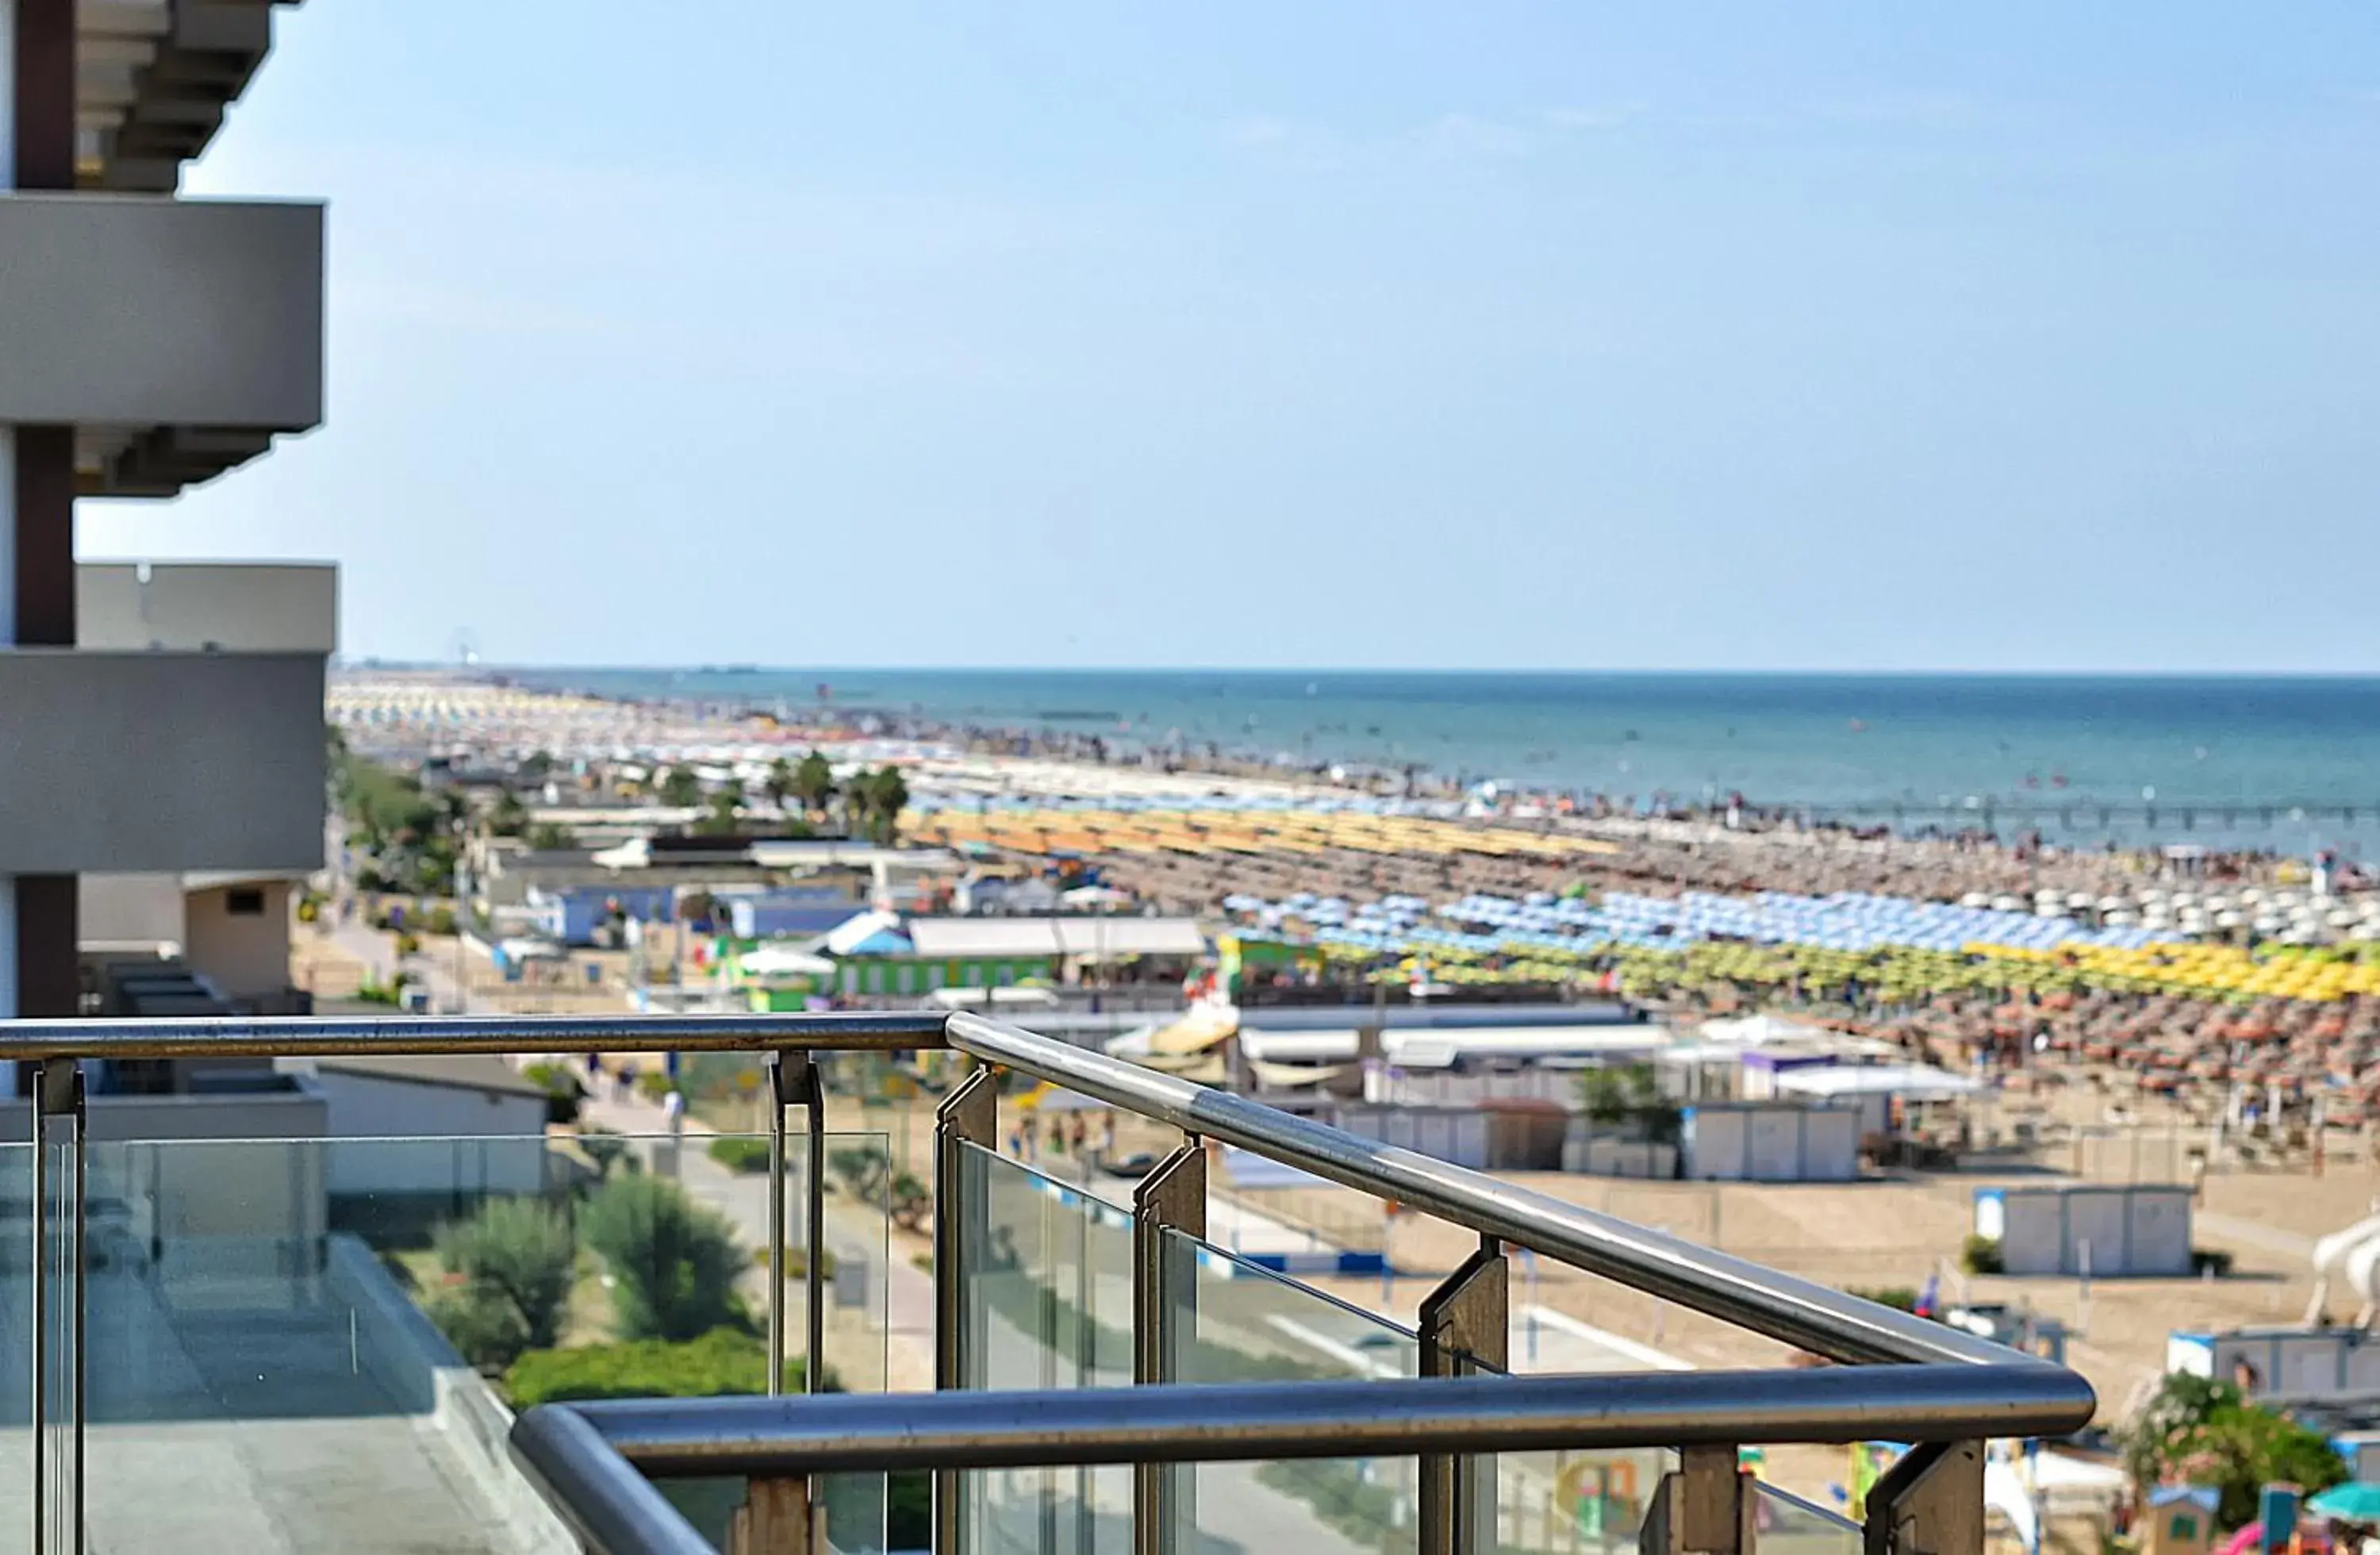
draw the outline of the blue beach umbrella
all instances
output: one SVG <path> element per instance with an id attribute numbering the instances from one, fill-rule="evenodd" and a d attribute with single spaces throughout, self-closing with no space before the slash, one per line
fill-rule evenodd
<path id="1" fill-rule="evenodd" d="M 2308 1510 L 2318 1515 L 2336 1521 L 2363 1524 L 2380 1524 L 2380 1482 L 2351 1481 L 2335 1487 L 2313 1497 L 2307 1504 Z"/>

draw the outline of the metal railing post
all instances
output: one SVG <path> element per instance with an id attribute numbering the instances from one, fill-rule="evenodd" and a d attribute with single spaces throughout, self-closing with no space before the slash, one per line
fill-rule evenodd
<path id="1" fill-rule="evenodd" d="M 1681 1468 L 1665 1475 L 1650 1503 L 1638 1537 L 1638 1555 L 1755 1555 L 1755 1497 L 1751 1477 L 1741 1466 L 1739 1446 L 1732 1444 L 1686 1446 L 1681 1452 Z"/>
<path id="2" fill-rule="evenodd" d="M 87 1255 L 85 1236 L 87 1215 L 86 1091 L 79 1061 L 66 1060 L 41 1063 L 32 1070 L 32 1230 L 34 1267 L 31 1291 L 33 1436 L 31 1508 L 34 1549 L 80 1551 L 85 1548 L 83 1469 L 85 1461 Z M 70 1152 L 67 1218 L 54 1258 L 49 1221 L 51 1122 L 67 1120 Z M 51 1288 L 54 1267 L 66 1287 L 68 1336 L 66 1376 L 67 1440 L 61 1452 L 54 1429 L 54 1396 L 57 1391 L 54 1330 L 60 1326 Z M 51 1472 L 55 1466 L 69 1476 L 64 1507 L 52 1506 Z M 64 1516 L 63 1540 L 52 1536 L 48 1525 L 54 1515 Z"/>
<path id="3" fill-rule="evenodd" d="M 764 1386 L 767 1396 L 781 1395 L 785 1355 L 786 1211 L 786 1149 L 784 1113 L 787 1103 L 784 1053 L 771 1051 L 763 1058 L 769 1096 L 768 1119 L 769 1173 L 769 1258 L 771 1277 L 768 1297 L 768 1373 Z"/>
<path id="4" fill-rule="evenodd" d="M 732 1513 L 725 1555 L 818 1555 L 825 1549 L 823 1509 L 810 1496 L 814 1481 L 805 1476 L 755 1477 L 747 1482 L 746 1501 Z"/>
<path id="5" fill-rule="evenodd" d="M 1912 1448 L 1880 1477 L 1865 1497 L 1864 1555 L 1982 1555 L 1985 1536 L 1984 1453 L 1979 1440 L 1924 1443 Z"/>
<path id="6" fill-rule="evenodd" d="M 1507 1369 L 1509 1341 L 1508 1269 L 1500 1239 L 1490 1237 L 1422 1302 L 1419 1313 L 1420 1374 L 1427 1379 L 1472 1375 L 1483 1367 L 1499 1372 Z M 1497 1549 L 1493 1460 L 1441 1453 L 1426 1455 L 1420 1460 L 1418 1555 L 1449 1555 Z"/>
<path id="7" fill-rule="evenodd" d="M 969 1222 L 988 1218 L 989 1207 L 982 1183 L 969 1184 L 964 1170 L 964 1145 L 996 1148 L 998 1085 L 991 1070 L 978 1066 L 937 1106 L 934 1144 L 934 1186 L 935 1384 L 937 1391 L 966 1388 L 970 1358 L 965 1338 L 970 1306 L 965 1266 Z M 953 1555 L 963 1547 L 962 1472 L 943 1468 L 934 1473 L 933 1547 L 941 1555 Z"/>
<path id="8" fill-rule="evenodd" d="M 773 1275 L 769 1302 L 769 1350 L 771 1367 L 766 1392 L 772 1397 L 782 1392 L 786 1337 L 784 1302 L 787 1265 L 787 1146 L 783 1115 L 788 1105 L 805 1108 L 807 1153 L 805 1268 L 806 1316 L 805 1392 L 823 1391 L 823 1202 L 824 1134 L 822 1083 L 809 1054 L 771 1052 L 767 1062 L 770 1094 L 770 1261 Z"/>
<path id="9" fill-rule="evenodd" d="M 1169 1231 L 1204 1239 L 1207 1228 L 1207 1158 L 1202 1141 L 1191 1136 L 1136 1185 L 1134 1200 L 1132 1310 L 1135 1384 L 1165 1383 L 1177 1379 L 1181 1352 L 1195 1337 L 1195 1291 L 1181 1289 L 1176 1259 L 1169 1256 Z M 1134 1547 L 1135 1555 L 1171 1555 L 1178 1547 L 1180 1526 L 1195 1517 L 1193 1486 L 1181 1464 L 1140 1464 L 1134 1470 Z"/>
<path id="10" fill-rule="evenodd" d="M 826 1165 L 826 1121 L 822 1074 L 813 1059 L 803 1065 L 798 1095 L 806 1115 L 807 1171 L 806 1270 L 808 1360 L 806 1364 L 806 1391 L 814 1394 L 825 1392 L 824 1325 L 826 1246 L 824 1219 L 824 1179 Z"/>

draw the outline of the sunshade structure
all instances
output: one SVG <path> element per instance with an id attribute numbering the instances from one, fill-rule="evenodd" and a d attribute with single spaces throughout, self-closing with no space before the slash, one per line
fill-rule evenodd
<path id="1" fill-rule="evenodd" d="M 2380 1482 L 2350 1481 L 2321 1492 L 2308 1501 L 2308 1510 L 2318 1515 L 2337 1521 L 2380 1525 Z"/>
<path id="2" fill-rule="evenodd" d="M 1815 1067 L 1784 1071 L 1774 1077 L 1775 1088 L 1823 1099 L 1888 1095 L 1914 1100 L 1945 1099 L 1970 1095 L 1983 1088 L 1979 1081 L 1929 1065 L 1877 1065 Z"/>
<path id="3" fill-rule="evenodd" d="M 1274 852 L 1315 853 L 1335 848 L 1373 854 L 1564 859 L 1612 855 L 1613 845 L 1595 839 L 1410 816 L 1343 812 L 1322 808 L 1087 808 L 1045 803 L 1024 807 L 944 808 L 905 818 L 905 833 L 919 841 L 957 848 L 983 844 L 1022 854 L 1054 856 L 1168 851 L 1193 856 Z"/>

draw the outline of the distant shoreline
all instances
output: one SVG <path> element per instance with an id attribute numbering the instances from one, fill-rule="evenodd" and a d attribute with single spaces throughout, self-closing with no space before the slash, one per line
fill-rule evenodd
<path id="1" fill-rule="evenodd" d="M 1015 707 L 961 710 L 902 697 L 915 686 L 887 681 L 882 699 L 836 691 L 829 681 L 791 686 L 778 672 L 676 671 L 606 683 L 590 672 L 480 667 L 404 670 L 342 669 L 341 678 L 503 688 L 528 698 L 571 698 L 651 712 L 663 746 L 673 719 L 690 724 L 675 739 L 779 746 L 802 740 L 880 739 L 941 746 L 958 755 L 1054 760 L 1206 779 L 1260 779 L 1314 792 L 1364 793 L 1440 802 L 1483 802 L 1503 811 L 1718 820 L 1733 807 L 1742 823 L 1765 826 L 1788 820 L 1855 833 L 2019 840 L 2037 831 L 2046 842 L 2071 846 L 2187 844 L 2238 856 L 2308 856 L 2320 849 L 2316 831 L 2380 820 L 2380 778 L 2371 798 L 2143 795 L 2093 791 L 2068 782 L 2063 771 L 2028 772 L 2022 789 L 1778 798 L 1787 789 L 1702 784 L 1697 790 L 1573 782 L 1529 769 L 1533 749 L 1500 764 L 1427 751 L 1395 762 L 1310 749 L 1286 749 L 1291 740 L 1247 715 L 1247 730 L 1220 728 L 1241 707 L 1228 696 L 1248 677 L 1155 682 L 1127 671 L 1011 682 L 990 671 L 953 676 L 969 690 L 989 683 L 1018 701 Z M 1340 688 L 1271 674 L 1259 678 L 1274 701 L 1257 706 L 1267 718 L 1305 713 L 1328 741 L 1362 743 L 1352 719 L 1378 716 L 1381 704 L 1351 704 Z M 1211 732 L 1196 736 L 1064 695 L 1086 680 L 1176 699 L 1195 688 Z M 1867 725 L 1827 720 L 1835 743 L 1860 743 Z M 1614 744 L 1624 758 L 1670 734 L 1657 728 L 1641 746 L 1629 727 Z M 2162 677 L 2168 686 L 2202 684 L 2183 677 Z M 1538 685 L 1572 678 L 1544 674 Z"/>

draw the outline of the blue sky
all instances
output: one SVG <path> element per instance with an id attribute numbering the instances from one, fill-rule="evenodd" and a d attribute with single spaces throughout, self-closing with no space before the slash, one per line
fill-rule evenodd
<path id="1" fill-rule="evenodd" d="M 321 0 L 279 15 L 280 45 L 188 188 L 331 200 L 330 414 L 324 429 L 172 505 L 84 504 L 82 555 L 333 557 L 343 564 L 348 651 L 524 662 L 2369 670 L 2380 654 L 2368 588 L 2380 556 L 2380 30 L 2367 6 L 1777 6 L 904 4 L 720 0 L 676 9 L 608 0 Z"/>

